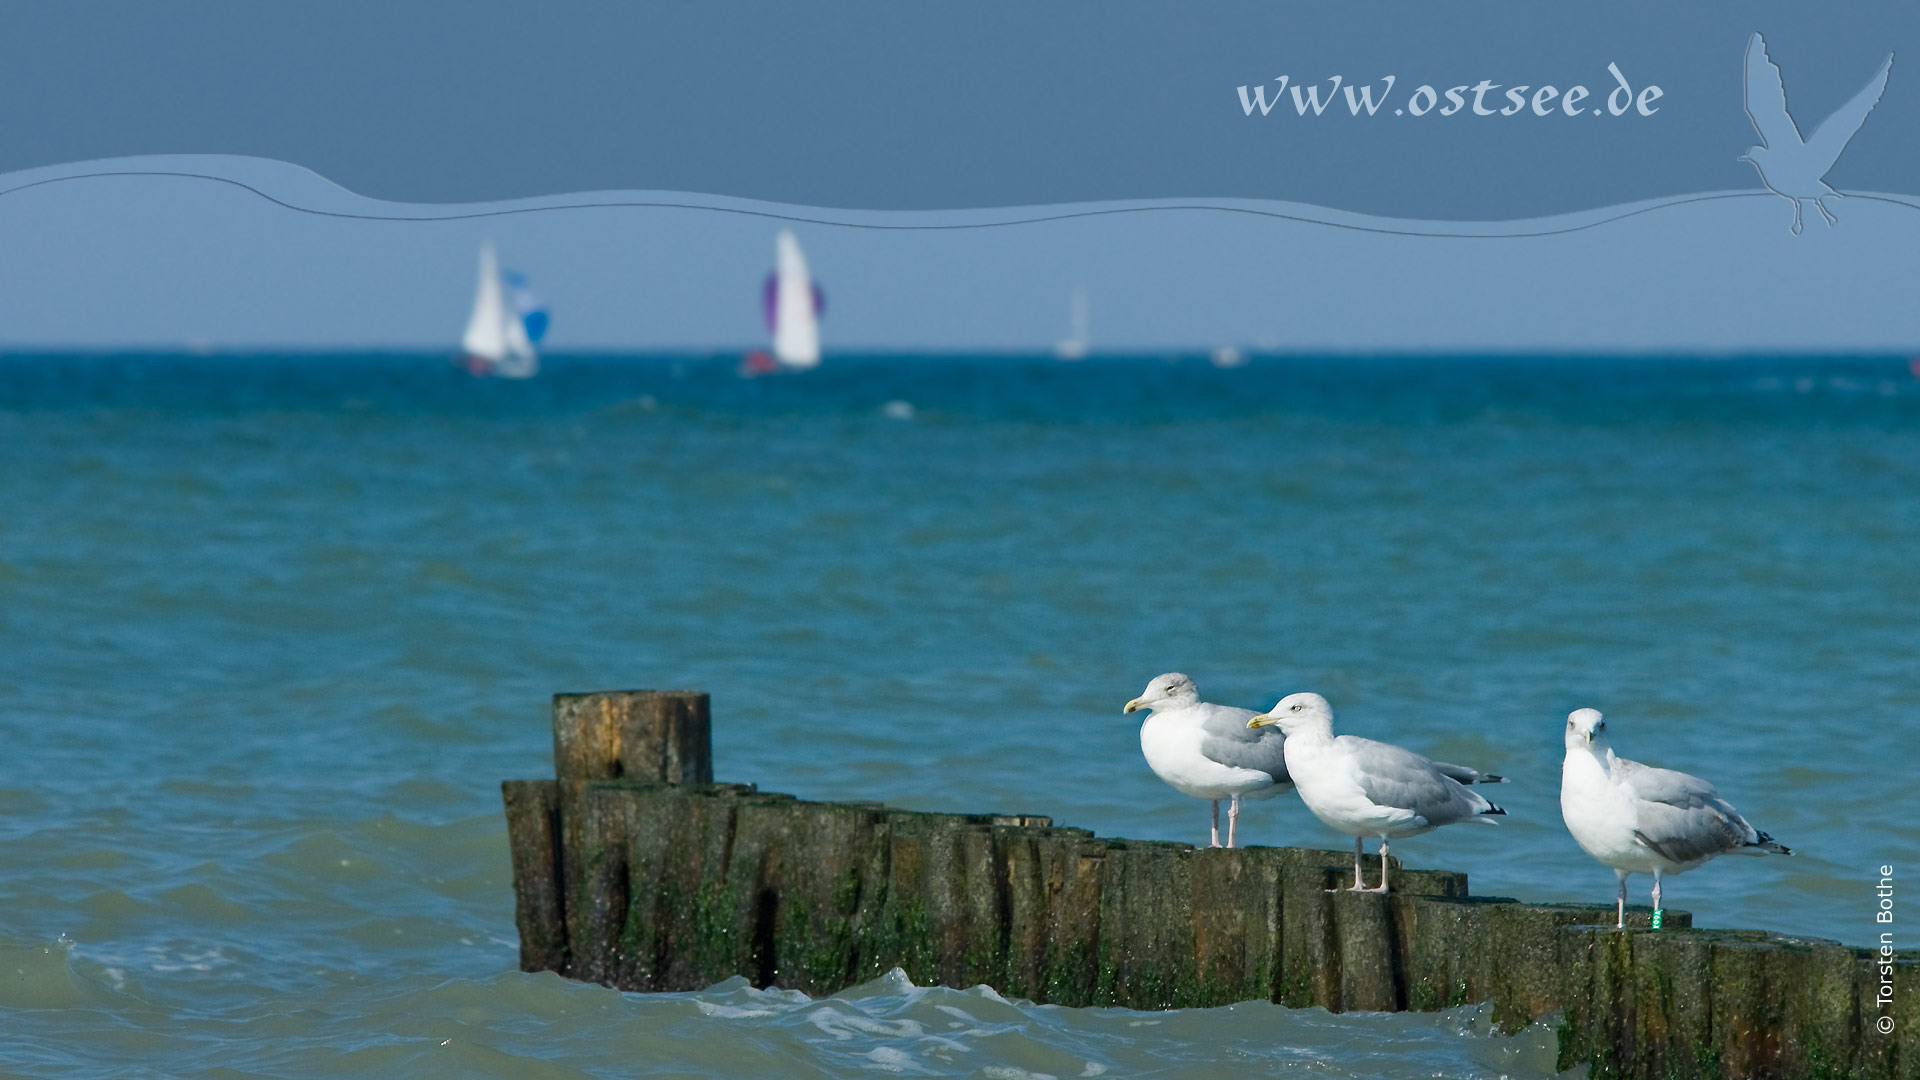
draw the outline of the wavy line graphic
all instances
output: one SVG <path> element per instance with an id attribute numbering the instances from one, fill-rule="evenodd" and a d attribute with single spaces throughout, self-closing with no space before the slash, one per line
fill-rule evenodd
<path id="1" fill-rule="evenodd" d="M 233 187 L 290 212 L 344 220 L 405 223 L 437 223 L 586 210 L 629 209 L 691 210 L 829 227 L 878 231 L 927 232 L 1005 228 L 1120 215 L 1186 212 L 1237 214 L 1371 234 L 1449 239 L 1526 239 L 1571 234 L 1684 205 L 1731 200 L 1769 199 L 1777 196 L 1765 189 L 1706 192 L 1668 196 L 1542 218 L 1470 222 L 1386 218 L 1308 204 L 1240 199 L 1157 199 L 956 210 L 873 211 L 800 206 L 696 193 L 605 192 L 604 196 L 582 193 L 482 203 L 433 206 L 388 203 L 358 194 L 298 165 L 267 159 L 193 155 L 190 166 L 138 167 L 133 159 L 50 167 L 0 177 L 0 198 L 52 185 L 121 178 L 178 179 Z M 234 174 L 254 171 L 295 173 L 324 184 L 333 196 L 359 204 L 359 208 L 320 205 L 269 187 L 287 176 L 247 177 Z M 1852 193 L 1845 197 L 1920 209 L 1920 197 L 1886 193 Z"/>

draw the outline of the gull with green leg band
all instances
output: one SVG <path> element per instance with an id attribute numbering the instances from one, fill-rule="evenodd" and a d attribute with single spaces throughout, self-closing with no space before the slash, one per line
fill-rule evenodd
<path id="1" fill-rule="evenodd" d="M 1561 808 L 1568 831 L 1583 850 L 1615 871 L 1618 884 L 1616 901 L 1617 927 L 1623 929 L 1628 877 L 1633 873 L 1652 874 L 1653 929 L 1662 926 L 1662 875 L 1688 871 L 1724 853 L 1755 856 L 1792 852 L 1752 825 L 1704 779 L 1681 772 L 1647 766 L 1614 754 L 1601 713 L 1587 707 L 1570 713 L 1565 726 Z"/>

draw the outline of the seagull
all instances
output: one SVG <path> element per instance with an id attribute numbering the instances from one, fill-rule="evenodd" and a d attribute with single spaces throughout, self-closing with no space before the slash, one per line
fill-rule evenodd
<path id="1" fill-rule="evenodd" d="M 1123 714 L 1142 709 L 1152 710 L 1140 730 L 1142 751 L 1151 769 L 1176 791 L 1212 802 L 1211 847 L 1219 847 L 1219 801 L 1230 798 L 1226 847 L 1233 848 L 1241 799 L 1265 799 L 1291 787 L 1279 732 L 1252 731 L 1247 723 L 1255 711 L 1203 702 L 1195 683 L 1186 675 L 1175 672 L 1155 676 L 1140 696 L 1125 703 Z"/>
<path id="2" fill-rule="evenodd" d="M 1333 736 L 1332 711 L 1325 698 L 1315 693 L 1295 693 L 1282 698 L 1269 712 L 1249 719 L 1248 727 L 1278 726 L 1287 738 L 1284 744 L 1287 767 L 1308 809 L 1326 825 L 1355 837 L 1354 891 L 1388 892 L 1388 839 L 1417 835 L 1460 820 L 1490 823 L 1507 812 L 1467 787 L 1471 784 L 1503 782 L 1503 778 L 1461 766 L 1435 762 L 1401 747 L 1349 735 Z M 1377 888 L 1364 888 L 1361 869 L 1362 837 L 1380 837 L 1381 883 Z"/>
<path id="3" fill-rule="evenodd" d="M 1747 822 L 1706 780 L 1681 772 L 1651 767 L 1613 755 L 1602 714 L 1588 707 L 1571 712 L 1566 723 L 1561 805 L 1566 827 L 1583 850 L 1615 871 L 1618 880 L 1617 927 L 1623 928 L 1628 876 L 1635 872 L 1653 874 L 1652 901 L 1657 916 L 1661 906 L 1661 874 L 1685 872 L 1723 853 L 1756 855 L 1793 853 Z"/>
<path id="4" fill-rule="evenodd" d="M 1822 180 L 1880 99 L 1887 83 L 1893 58 L 1891 52 L 1864 88 L 1816 128 L 1811 138 L 1803 139 L 1787 108 L 1781 71 L 1769 58 L 1763 38 L 1757 31 L 1749 39 L 1745 60 L 1744 89 L 1745 110 L 1762 142 L 1738 158 L 1754 165 L 1767 189 L 1788 199 L 1794 205 L 1793 235 L 1803 232 L 1802 202 L 1812 200 L 1830 228 L 1838 220 L 1824 203 L 1824 197 L 1842 195 Z"/>

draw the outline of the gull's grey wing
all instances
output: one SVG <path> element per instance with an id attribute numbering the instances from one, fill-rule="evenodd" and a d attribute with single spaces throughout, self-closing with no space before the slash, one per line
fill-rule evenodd
<path id="1" fill-rule="evenodd" d="M 1202 725 L 1201 753 L 1209 759 L 1231 766 L 1266 772 L 1278 783 L 1290 783 L 1284 756 L 1284 737 L 1277 726 L 1248 729 L 1247 722 L 1257 714 L 1251 710 L 1203 703 L 1199 708 L 1207 710 Z"/>
<path id="2" fill-rule="evenodd" d="M 1470 785 L 1478 783 L 1500 783 L 1506 781 L 1503 776 L 1482 773 L 1474 768 L 1443 762 L 1433 762 L 1433 767 L 1454 781 L 1463 785 Z"/>
<path id="3" fill-rule="evenodd" d="M 1890 53 L 1873 78 L 1851 99 L 1824 120 L 1806 140 L 1809 157 L 1830 168 L 1880 99 L 1888 82 L 1893 57 Z"/>
<path id="4" fill-rule="evenodd" d="M 1755 31 L 1750 38 L 1746 54 L 1743 93 L 1746 111 L 1763 145 L 1772 150 L 1781 150 L 1801 144 L 1803 140 L 1788 110 L 1783 81 L 1779 68 L 1770 60 L 1761 34 Z"/>
<path id="5" fill-rule="evenodd" d="M 1435 825 L 1466 819 L 1496 809 L 1489 801 L 1446 775 L 1430 760 L 1404 748 L 1353 736 L 1338 736 L 1336 742 L 1351 756 L 1363 794 L 1377 805 L 1409 810 Z"/>
<path id="6" fill-rule="evenodd" d="M 1630 760 L 1615 758 L 1611 772 L 1634 794 L 1638 821 L 1635 837 L 1663 857 L 1677 863 L 1696 863 L 1716 855 L 1762 843 L 1761 835 L 1703 779 L 1679 771 L 1650 767 Z"/>

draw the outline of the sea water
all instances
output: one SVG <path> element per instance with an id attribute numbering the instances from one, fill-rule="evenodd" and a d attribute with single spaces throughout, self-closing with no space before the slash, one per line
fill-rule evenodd
<path id="1" fill-rule="evenodd" d="M 639 996 L 518 971 L 500 779 L 549 777 L 552 692 L 661 686 L 712 692 L 716 777 L 813 799 L 876 799 L 911 809 L 1039 813 L 1107 835 L 1205 842 L 1208 811 L 1147 771 L 1125 703 L 1161 671 L 1187 671 L 1211 700 L 1260 709 L 1296 689 L 1328 696 L 1339 728 L 1508 775 L 1499 828 L 1455 827 L 1395 845 L 1408 864 L 1467 871 L 1477 894 L 1610 903 L 1615 879 L 1576 847 L 1558 820 L 1561 729 L 1570 708 L 1603 709 L 1620 754 L 1701 774 L 1795 856 L 1720 860 L 1666 883 L 1667 902 L 1705 924 L 1868 942 L 1880 866 L 1920 867 L 1920 799 L 1911 780 L 1920 681 L 1920 389 L 1904 358 L 1271 358 L 1217 371 L 1202 358 L 832 357 L 815 373 L 744 381 L 733 357 L 557 357 L 530 382 L 469 380 L 435 356 L 5 356 L 0 366 L 0 1074 L 77 1076 L 1197 1076 L 1551 1076 L 1551 1030 L 1493 1036 L 1481 1012 L 1338 1016 L 1259 1003 L 1168 1013 L 1056 1008 L 888 978 L 822 1001 L 733 980 L 699 993 Z M 1241 833 L 1249 843 L 1343 847 L 1292 795 L 1247 807 Z"/>

